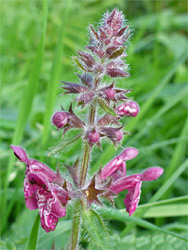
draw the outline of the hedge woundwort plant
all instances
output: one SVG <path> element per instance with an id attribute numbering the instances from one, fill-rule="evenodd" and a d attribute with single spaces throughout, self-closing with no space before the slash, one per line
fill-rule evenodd
<path id="1" fill-rule="evenodd" d="M 52 117 L 52 124 L 59 129 L 63 129 L 63 135 L 69 130 L 73 128 L 80 128 L 82 131 L 76 139 L 82 136 L 83 144 L 83 151 L 81 161 L 77 160 L 73 167 L 69 169 L 74 185 L 69 182 L 61 174 L 58 168 L 55 174 L 48 166 L 34 159 L 29 159 L 25 151 L 20 147 L 11 145 L 16 157 L 27 165 L 25 174 L 24 187 L 24 193 L 26 205 L 30 210 L 39 208 L 39 212 L 42 226 L 46 232 L 54 231 L 60 217 L 66 216 L 66 207 L 68 203 L 74 202 L 74 209 L 71 238 L 69 249 L 77 249 L 79 239 L 80 225 L 82 221 L 82 213 L 94 203 L 100 206 L 102 201 L 99 197 L 104 197 L 113 203 L 113 199 L 122 191 L 126 189 L 128 192 L 124 200 L 126 210 L 130 216 L 134 213 L 139 202 L 142 182 L 155 180 L 163 173 L 163 169 L 159 167 L 152 167 L 146 170 L 142 173 L 126 176 L 126 161 L 130 160 L 137 156 L 138 150 L 132 147 L 126 148 L 117 156 L 102 168 L 86 184 L 86 180 L 90 159 L 91 152 L 95 144 L 101 149 L 101 140 L 106 137 L 116 146 L 120 144 L 124 134 L 123 130 L 124 126 L 121 122 L 121 117 L 136 117 L 139 112 L 139 106 L 136 102 L 129 99 L 126 94 L 131 92 L 131 90 L 120 89 L 116 87 L 116 80 L 120 77 L 126 79 L 129 75 L 127 72 L 128 66 L 125 61 L 126 56 L 126 43 L 130 35 L 130 29 L 125 23 L 123 13 L 116 9 L 114 11 L 105 13 L 101 26 L 96 31 L 90 24 L 90 44 L 86 46 L 86 50 L 77 52 L 78 56 L 73 58 L 76 63 L 81 69 L 82 73 L 77 75 L 80 81 L 80 84 L 75 83 L 63 82 L 64 94 L 75 94 L 76 98 L 73 101 L 83 108 L 88 105 L 89 109 L 88 119 L 83 122 L 74 112 L 71 104 L 68 112 L 63 109 L 55 113 Z M 104 76 L 108 76 L 110 80 L 109 84 L 105 82 Z M 98 106 L 104 111 L 103 115 L 99 115 Z"/>

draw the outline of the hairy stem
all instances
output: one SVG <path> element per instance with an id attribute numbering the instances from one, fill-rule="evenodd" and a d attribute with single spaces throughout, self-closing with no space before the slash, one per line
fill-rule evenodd
<path id="1" fill-rule="evenodd" d="M 90 155 L 91 149 L 91 148 L 88 142 L 85 142 L 85 144 L 83 154 L 82 163 L 81 161 L 80 177 L 79 181 L 80 187 L 83 187 L 85 185 L 85 181 L 86 179 L 87 173 L 89 162 Z"/>
<path id="2" fill-rule="evenodd" d="M 78 245 L 79 239 L 79 231 L 80 227 L 81 217 L 82 206 L 80 200 L 76 200 L 75 202 L 74 211 L 72 219 L 72 226 L 71 239 L 70 248 L 68 249 L 72 250 L 76 250 Z"/>
<path id="3" fill-rule="evenodd" d="M 70 249 L 72 250 L 76 250 L 78 245 L 79 237 L 79 231 L 81 219 L 81 212 L 83 208 L 83 205 L 80 200 L 77 200 L 75 204 L 75 207 L 72 222 L 71 244 Z M 80 172 L 79 179 L 79 185 L 81 189 L 85 184 L 89 164 L 91 149 L 92 148 L 86 140 L 85 143 L 83 151 L 83 155 L 82 159 Z M 90 107 L 89 114 L 88 125 L 93 126 L 95 122 L 96 104 L 97 104 L 95 100 Z M 99 80 L 97 76 L 96 75 L 95 82 L 95 87 L 97 87 Z"/>
<path id="4" fill-rule="evenodd" d="M 88 122 L 90 125 L 94 125 L 95 118 L 96 108 L 96 101 L 93 101 L 93 103 L 91 105 L 89 113 L 89 118 Z"/>

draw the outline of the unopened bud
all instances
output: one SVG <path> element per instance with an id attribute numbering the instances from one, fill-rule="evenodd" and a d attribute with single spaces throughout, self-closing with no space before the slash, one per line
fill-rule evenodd
<path id="1" fill-rule="evenodd" d="M 126 116 L 130 117 L 128 116 L 136 117 L 139 111 L 139 106 L 136 102 L 130 101 L 131 102 L 124 103 L 117 107 L 116 111 L 116 115 L 117 114 L 121 116 Z"/>
<path id="2" fill-rule="evenodd" d="M 107 69 L 107 75 L 111 76 L 112 77 L 127 77 L 128 75 L 128 73 L 123 71 L 123 70 L 116 68 L 109 68 L 111 69 Z"/>
<path id="3" fill-rule="evenodd" d="M 108 89 L 104 89 L 106 90 L 104 91 L 107 98 L 109 99 L 113 99 L 115 96 L 115 90 L 112 88 L 106 88 Z"/>
<path id="4" fill-rule="evenodd" d="M 115 132 L 116 138 L 117 141 L 121 141 L 123 137 L 123 133 L 119 130 Z"/>
<path id="5" fill-rule="evenodd" d="M 52 124 L 55 126 L 60 129 L 61 128 L 65 126 L 68 122 L 69 118 L 69 114 L 66 112 L 56 112 L 52 117 Z"/>
<path id="6" fill-rule="evenodd" d="M 100 138 L 100 136 L 98 132 L 96 131 L 91 131 L 93 132 L 89 132 L 87 135 L 87 138 L 90 144 L 91 143 L 95 143 L 99 142 Z"/>
<path id="7" fill-rule="evenodd" d="M 104 72 L 104 68 L 103 65 L 99 64 L 95 66 L 93 71 L 97 73 L 98 73 L 102 74 Z"/>

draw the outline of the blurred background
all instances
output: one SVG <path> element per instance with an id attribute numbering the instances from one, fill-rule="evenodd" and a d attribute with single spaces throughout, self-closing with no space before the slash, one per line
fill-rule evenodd
<path id="1" fill-rule="evenodd" d="M 187 39 L 188 28 L 187 1 L 153 1 L 141 0 L 137 1 L 115 0 L 84 0 L 48 1 L 31 1 L 1 1 L 1 36 L 0 40 L 1 52 L 1 120 L 0 124 L 1 152 L 0 156 L 1 164 L 1 232 L 2 236 L 1 249 L 23 249 L 33 224 L 37 211 L 30 211 L 26 208 L 23 195 L 24 165 L 16 160 L 10 149 L 10 144 L 19 145 L 26 149 L 31 158 L 35 158 L 42 161 L 55 170 L 58 162 L 62 171 L 64 164 L 72 165 L 79 155 L 82 144 L 81 140 L 57 154 L 47 155 L 58 143 L 62 144 L 62 131 L 58 131 L 51 125 L 50 118 L 54 111 L 60 110 L 60 105 L 67 109 L 74 96 L 63 95 L 59 96 L 62 92 L 60 80 L 72 82 L 79 82 L 75 74 L 78 70 L 70 57 L 76 55 L 75 51 L 82 50 L 89 40 L 88 24 L 92 23 L 96 27 L 103 13 L 116 7 L 123 11 L 132 29 L 132 35 L 128 44 L 127 59 L 130 71 L 130 79 L 117 79 L 117 85 L 122 88 L 133 89 L 129 96 L 139 103 L 141 110 L 137 118 L 124 119 L 125 130 L 131 133 L 126 136 L 123 142 L 123 147 L 133 146 L 138 148 L 140 152 L 138 156 L 127 164 L 128 174 L 137 173 L 150 166 L 162 166 L 165 170 L 163 175 L 157 182 L 143 183 L 140 205 L 147 203 L 156 192 L 162 187 L 162 191 L 159 195 L 154 197 L 153 201 L 170 199 L 175 201 L 157 209 L 149 210 L 143 217 L 158 226 L 173 230 L 183 235 L 187 229 L 187 182 L 187 172 L 186 149 L 188 124 L 187 119 L 187 60 L 188 56 Z M 56 238 L 56 249 L 66 245 L 70 229 L 70 221 L 66 220 L 59 224 L 56 231 L 47 235 L 42 228 L 39 240 L 39 249 L 51 249 L 54 238 Z M 93 150 L 90 175 L 96 171 L 119 152 L 121 148 L 114 149 L 110 142 L 106 141 L 102 144 L 103 152 L 96 148 Z M 146 241 L 145 235 L 152 234 L 146 230 L 129 223 L 130 229 L 126 231 L 126 224 L 113 220 L 109 222 L 112 232 L 118 234 L 123 233 L 123 238 L 130 234 L 142 239 L 142 243 Z M 124 191 L 116 201 L 118 209 L 124 209 Z M 75 113 L 86 119 L 87 107 L 83 110 L 74 107 Z M 65 136 L 65 140 L 71 136 L 75 131 Z M 165 182 L 169 184 L 168 188 L 164 189 Z M 142 246 L 137 249 L 148 249 Z M 174 247 L 176 241 L 171 240 Z M 86 239 L 82 238 L 83 246 Z M 180 239 L 177 244 L 181 245 Z"/>

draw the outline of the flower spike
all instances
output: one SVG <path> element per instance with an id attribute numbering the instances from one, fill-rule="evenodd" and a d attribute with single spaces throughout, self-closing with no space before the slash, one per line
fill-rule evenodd
<path id="1" fill-rule="evenodd" d="M 90 42 L 83 51 L 79 50 L 76 56 L 72 57 L 81 72 L 77 74 L 78 78 L 78 82 L 73 82 L 61 81 L 63 90 L 61 95 L 66 94 L 73 94 L 74 98 L 70 103 L 68 110 L 66 110 L 61 106 L 60 111 L 56 111 L 52 116 L 51 121 L 57 130 L 62 130 L 63 137 L 67 131 L 76 130 L 77 134 L 73 137 L 62 138 L 63 142 L 60 142 L 48 156 L 64 149 L 79 139 L 83 146 L 82 160 L 73 154 L 68 161 L 74 161 L 73 165 L 64 163 L 63 164 L 68 170 L 62 177 L 58 163 L 57 172 L 55 172 L 42 162 L 28 157 L 26 151 L 20 147 L 11 145 L 15 155 L 19 160 L 26 164 L 24 183 L 24 195 L 27 208 L 31 210 L 39 209 L 40 220 L 42 228 L 47 232 L 54 231 L 57 225 L 59 218 L 66 216 L 67 205 L 75 200 L 77 200 L 73 217 L 72 237 L 71 242 L 76 245 L 70 247 L 70 249 L 75 249 L 79 248 L 78 244 L 79 234 L 79 228 L 81 221 L 81 214 L 84 214 L 84 209 L 90 207 L 93 203 L 102 206 L 104 198 L 109 200 L 115 208 L 114 199 L 121 191 L 128 190 L 124 202 L 126 209 L 130 216 L 134 213 L 139 203 L 143 182 L 157 180 L 162 174 L 164 170 L 160 167 L 152 167 L 145 170 L 141 173 L 127 175 L 127 162 L 137 156 L 138 150 L 133 147 L 129 147 L 125 148 L 96 173 L 91 176 L 88 185 L 86 181 L 93 149 L 95 145 L 101 149 L 102 141 L 109 138 L 115 147 L 120 146 L 124 135 L 128 133 L 124 131 L 125 125 L 121 118 L 125 117 L 136 117 L 140 110 L 139 105 L 128 96 L 132 89 L 117 88 L 117 78 L 124 78 L 126 88 L 126 79 L 129 75 L 128 65 L 125 60 L 127 56 L 127 47 L 130 34 L 130 29 L 124 17 L 123 12 L 115 8 L 113 11 L 105 13 L 100 25 L 96 28 L 91 25 L 89 26 L 90 34 Z M 75 107 L 81 106 L 84 111 L 83 119 L 73 111 L 73 101 Z"/>

